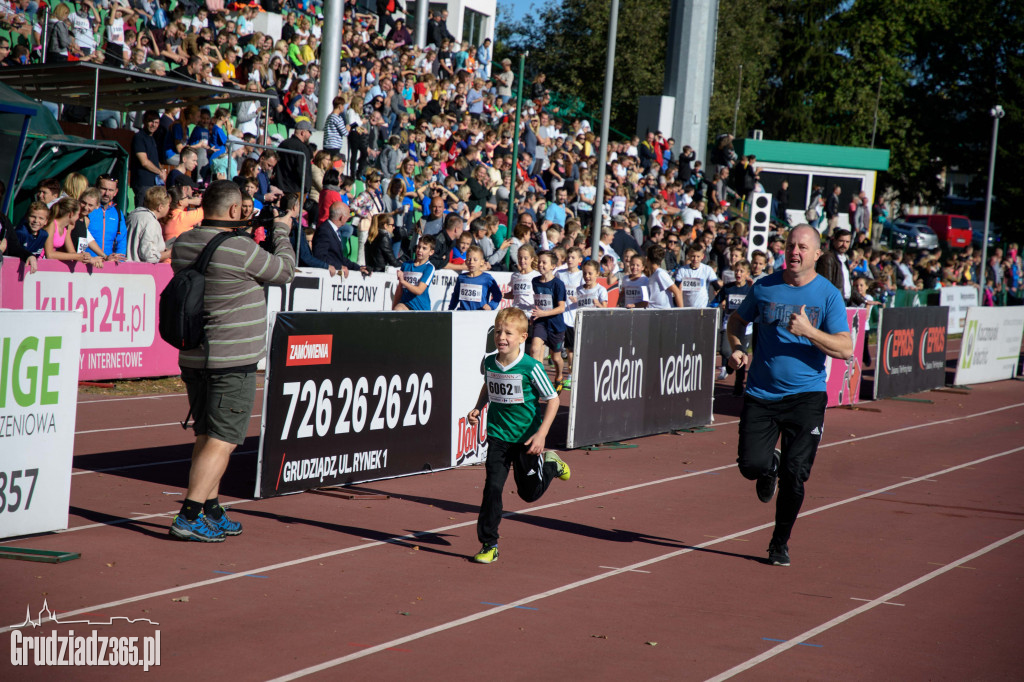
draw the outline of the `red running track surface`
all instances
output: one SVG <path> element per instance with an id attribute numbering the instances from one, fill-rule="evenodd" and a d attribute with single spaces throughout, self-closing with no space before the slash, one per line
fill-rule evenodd
<path id="1" fill-rule="evenodd" d="M 1024 495 L 1023 392 L 1018 381 L 976 386 L 966 394 L 938 391 L 917 395 L 933 404 L 889 400 L 865 405 L 881 411 L 831 410 L 803 509 L 790 544 L 793 566 L 784 569 L 764 564 L 773 513 L 735 469 L 737 399 L 720 383 L 713 432 L 637 438 L 638 449 L 566 453 L 574 474 L 569 482 L 555 481 L 540 503 L 525 506 L 507 485 L 500 560 L 489 567 L 470 563 L 483 469 L 472 467 L 357 486 L 390 498 L 345 500 L 310 493 L 258 501 L 250 500 L 256 460 L 254 437 L 234 457 L 221 493 L 246 532 L 219 545 L 171 542 L 165 532 L 184 490 L 192 439 L 174 422 L 187 408 L 183 395 L 116 401 L 83 395 L 79 405 L 70 530 L 3 544 L 82 552 L 82 559 L 59 565 L 4 562 L 0 624 L 19 624 L 45 600 L 64 620 L 146 618 L 160 624 L 162 663 L 143 679 L 463 680 L 670 679 L 1006 679 L 1019 677 L 1018 651 L 1024 624 Z M 11 668 L 9 627 L 0 632 L 0 680 L 139 679 L 139 668 Z M 122 623 L 96 627 L 101 635 L 150 636 L 158 626 Z M 47 623 L 25 634 L 67 633 L 68 626 Z"/>

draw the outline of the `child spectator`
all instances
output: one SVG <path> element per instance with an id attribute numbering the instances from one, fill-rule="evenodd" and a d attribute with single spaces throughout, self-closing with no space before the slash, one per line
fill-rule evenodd
<path id="1" fill-rule="evenodd" d="M 648 307 L 650 298 L 649 279 L 644 275 L 645 265 L 644 258 L 634 253 L 628 256 L 628 275 L 625 279 L 620 281 L 620 287 L 622 291 L 619 301 L 620 306 L 629 309 L 644 308 Z"/>
<path id="2" fill-rule="evenodd" d="M 751 279 L 755 282 L 764 277 L 767 276 L 767 255 L 762 251 L 754 251 L 750 258 L 751 274 Z"/>
<path id="3" fill-rule="evenodd" d="M 463 266 L 458 268 L 447 268 L 462 270 L 466 268 L 466 258 L 467 252 L 473 241 L 471 232 L 463 232 L 459 237 L 455 245 L 450 252 L 449 261 L 449 265 Z"/>
<path id="4" fill-rule="evenodd" d="M 551 355 L 555 370 L 555 376 L 561 378 L 563 366 L 561 352 L 564 342 L 565 324 L 562 315 L 566 308 L 566 291 L 564 283 L 553 275 L 557 264 L 557 258 L 552 251 L 544 251 L 538 255 L 538 268 L 540 275 L 532 281 L 534 296 L 534 304 L 531 315 L 532 323 L 528 333 L 530 354 L 539 362 L 543 362 L 545 355 L 545 345 L 551 349 Z"/>
<path id="5" fill-rule="evenodd" d="M 458 276 L 448 308 L 450 310 L 497 310 L 503 297 L 500 288 L 490 274 L 483 271 L 484 261 L 483 251 L 479 246 L 471 245 L 467 247 L 465 262 L 467 269 Z"/>
<path id="6" fill-rule="evenodd" d="M 468 415 L 468 422 L 474 426 L 479 422 L 483 407 L 488 406 L 487 422 L 488 446 L 485 482 L 477 529 L 481 549 L 473 558 L 474 562 L 488 564 L 498 560 L 498 528 L 503 512 L 502 497 L 510 466 L 514 471 L 517 493 L 525 502 L 533 502 L 541 497 L 554 478 L 569 480 L 571 474 L 569 466 L 554 452 L 544 450 L 546 437 L 557 413 L 559 405 L 556 392 L 540 362 L 528 356 L 519 348 L 528 338 L 528 322 L 525 314 L 517 308 L 508 308 L 499 312 L 495 319 L 494 338 L 497 353 L 486 357 L 484 362 L 486 377 L 477 405 Z M 546 403 L 543 415 L 537 410 L 538 400 Z M 551 254 L 541 254 L 542 263 Z"/>
<path id="7" fill-rule="evenodd" d="M 527 312 L 532 311 L 534 304 L 532 281 L 540 274 L 536 271 L 537 257 L 534 247 L 530 244 L 522 244 L 518 249 L 516 256 L 518 270 L 511 275 L 510 290 L 505 296 L 513 301 L 512 306 Z"/>
<path id="8" fill-rule="evenodd" d="M 608 304 L 608 290 L 597 282 L 600 273 L 598 264 L 591 260 L 582 265 L 583 283 L 576 291 L 576 309 L 590 308 L 588 307 L 606 308 Z"/>
<path id="9" fill-rule="evenodd" d="M 677 270 L 676 281 L 683 295 L 684 306 L 692 308 L 705 307 L 709 304 L 709 297 L 708 286 L 712 286 L 716 291 L 721 288 L 714 270 L 709 265 L 702 263 L 705 256 L 705 250 L 700 243 L 694 243 L 687 254 L 686 263 Z"/>
<path id="10" fill-rule="evenodd" d="M 565 369 L 567 376 L 563 381 L 562 376 L 556 376 L 556 389 L 560 391 L 571 387 L 571 371 L 573 356 L 575 335 L 574 324 L 576 305 L 576 292 L 583 282 L 583 274 L 579 267 L 583 260 L 583 251 L 577 247 L 571 247 L 566 253 L 565 267 L 557 272 L 557 276 L 565 286 L 567 294 L 567 304 L 563 319 L 566 326 L 565 343 L 566 358 L 567 362 Z"/>
<path id="11" fill-rule="evenodd" d="M 728 365 L 728 360 L 733 351 L 725 331 L 730 315 L 737 310 L 753 286 L 750 276 L 750 265 L 748 261 L 741 259 L 733 263 L 733 270 L 735 274 L 735 280 L 725 285 L 718 293 L 715 300 L 716 306 L 722 307 L 720 342 L 720 352 L 722 360 L 722 366 L 719 371 L 718 379 L 722 380 L 733 371 Z M 732 395 L 742 395 L 746 370 L 742 367 L 736 371 L 736 379 Z M 742 341 L 744 352 L 749 349 L 753 328 L 753 324 L 747 324 Z"/>
<path id="12" fill-rule="evenodd" d="M 414 261 L 402 263 L 401 271 L 397 272 L 398 286 L 393 303 L 393 310 L 408 310 L 431 311 L 431 303 L 428 289 L 434 276 L 434 267 L 429 261 L 434 252 L 435 240 L 433 236 L 421 236 L 416 247 L 416 255 Z"/>
<path id="13" fill-rule="evenodd" d="M 23 247 L 37 258 L 43 255 L 48 236 L 46 227 L 50 220 L 50 210 L 43 201 L 34 201 L 30 205 L 25 218 L 25 223 L 17 228 L 16 233 Z"/>

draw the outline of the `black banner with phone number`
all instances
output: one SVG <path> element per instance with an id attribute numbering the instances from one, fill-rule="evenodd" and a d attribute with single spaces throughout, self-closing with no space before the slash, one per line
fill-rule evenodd
<path id="1" fill-rule="evenodd" d="M 361 482 L 451 467 L 452 332 L 449 316 L 442 313 L 278 313 L 271 338 L 267 368 L 264 429 L 261 435 L 257 497 L 267 497 L 324 486 Z"/>

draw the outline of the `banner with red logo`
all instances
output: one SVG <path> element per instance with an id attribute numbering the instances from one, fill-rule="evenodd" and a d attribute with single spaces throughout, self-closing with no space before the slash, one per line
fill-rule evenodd
<path id="1" fill-rule="evenodd" d="M 256 497 L 267 497 L 325 486 L 354 483 L 447 468 L 452 464 L 452 315 L 425 313 L 357 313 L 281 312 L 276 315 L 269 346 L 256 491 Z"/>
<path id="2" fill-rule="evenodd" d="M 486 460 L 487 446 L 486 419 L 487 407 L 483 410 L 480 421 L 474 426 L 468 423 L 468 413 L 475 408 L 485 379 L 483 363 L 485 354 L 495 352 L 493 333 L 496 311 L 452 312 L 452 441 L 453 445 L 452 466 L 458 466 L 480 463 Z"/>
<path id="3" fill-rule="evenodd" d="M 882 311 L 879 325 L 877 359 L 874 386 L 874 399 L 879 399 L 903 395 L 943 387 L 946 379 L 946 338 L 949 311 L 947 307 L 930 307 L 887 308 Z"/>
<path id="4" fill-rule="evenodd" d="M 868 308 L 847 308 L 846 311 L 854 348 L 852 358 L 845 360 L 834 358 L 827 358 L 826 367 L 828 407 L 834 407 L 844 405 L 852 405 L 860 402 L 860 388 L 863 371 L 863 356 L 867 333 Z"/>

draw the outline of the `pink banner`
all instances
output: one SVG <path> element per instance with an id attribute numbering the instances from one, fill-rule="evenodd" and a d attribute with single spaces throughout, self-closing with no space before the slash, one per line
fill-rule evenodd
<path id="1" fill-rule="evenodd" d="M 867 308 L 847 308 L 847 317 L 853 340 L 854 358 L 847 361 L 831 358 L 826 361 L 828 408 L 843 405 L 851 405 L 860 402 L 859 398 L 863 368 L 863 358 L 868 312 Z"/>
<path id="2" fill-rule="evenodd" d="M 169 264 L 121 263 L 106 263 L 103 268 L 91 268 L 82 264 L 40 259 L 37 272 L 31 275 L 17 259 L 4 258 L 0 275 L 0 307 L 17 310 L 80 310 L 82 317 L 82 337 L 79 380 L 102 380 L 176 375 L 180 373 L 177 361 L 177 351 L 163 341 L 158 333 L 158 296 L 173 274 Z"/>

